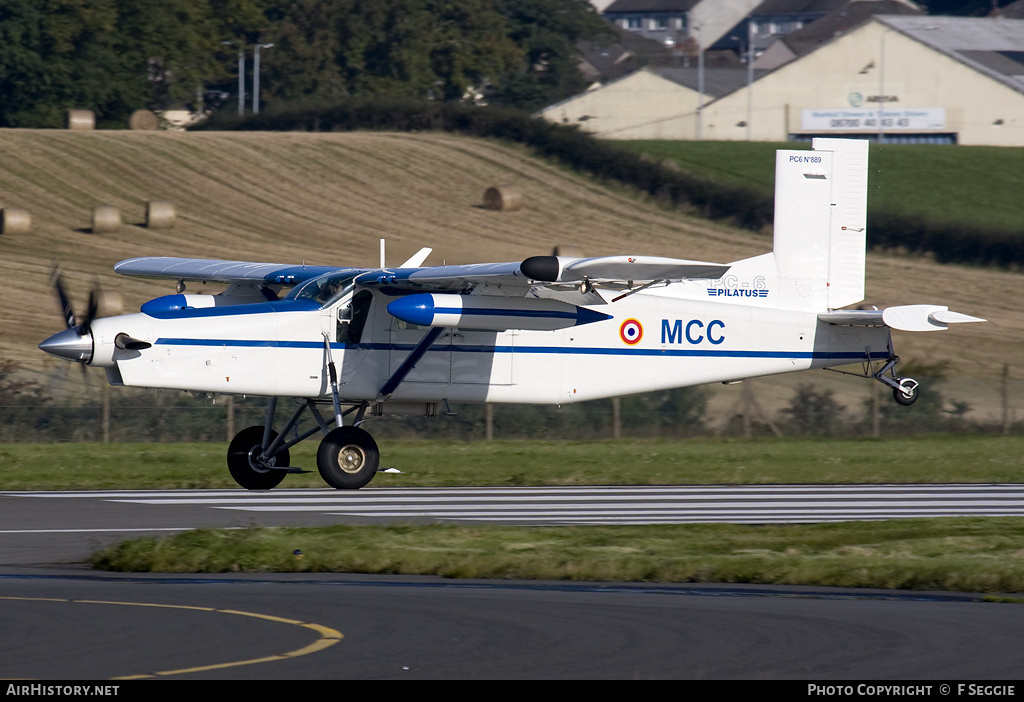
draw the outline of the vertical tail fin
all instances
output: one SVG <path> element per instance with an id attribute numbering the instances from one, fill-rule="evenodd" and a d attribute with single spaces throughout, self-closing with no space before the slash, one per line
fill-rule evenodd
<path id="1" fill-rule="evenodd" d="M 779 278 L 780 306 L 793 309 L 819 310 L 840 308 L 863 300 L 866 234 L 867 162 L 868 140 L 818 138 L 813 141 L 813 151 L 778 151 L 776 161 L 774 240 L 774 255 Z"/>

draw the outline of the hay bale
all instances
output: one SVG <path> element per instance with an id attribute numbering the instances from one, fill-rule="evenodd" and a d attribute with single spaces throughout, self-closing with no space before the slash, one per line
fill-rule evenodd
<path id="1" fill-rule="evenodd" d="M 172 203 L 164 201 L 150 201 L 146 203 L 146 227 L 152 229 L 161 229 L 173 227 L 175 220 L 175 209 Z"/>
<path id="2" fill-rule="evenodd" d="M 522 206 L 522 196 L 518 189 L 512 186 L 492 186 L 485 191 L 484 198 L 484 208 L 489 210 L 500 211 L 511 211 L 520 209 Z"/>
<path id="3" fill-rule="evenodd" d="M 98 290 L 93 293 L 95 295 L 97 308 L 96 317 L 107 317 L 121 315 L 124 311 L 123 299 L 120 293 L 111 291 Z"/>
<path id="4" fill-rule="evenodd" d="M 149 110 L 144 109 L 134 110 L 130 117 L 128 125 L 131 130 L 145 130 L 150 131 L 159 129 L 159 121 L 155 113 Z"/>
<path id="5" fill-rule="evenodd" d="M 90 110 L 86 110 L 68 109 L 66 119 L 66 128 L 69 130 L 84 131 L 95 129 L 95 120 L 94 113 Z"/>
<path id="6" fill-rule="evenodd" d="M 5 207 L 0 212 L 0 233 L 9 234 L 23 234 L 29 231 L 31 224 L 31 215 L 25 210 L 17 208 L 9 208 Z"/>
<path id="7" fill-rule="evenodd" d="M 585 256 L 581 248 L 574 245 L 556 245 L 553 249 L 552 255 L 571 258 L 584 258 Z"/>
<path id="8" fill-rule="evenodd" d="M 117 231 L 123 223 L 118 208 L 108 205 L 100 205 L 93 208 L 92 215 L 92 224 L 91 229 L 92 233 L 108 233 Z"/>

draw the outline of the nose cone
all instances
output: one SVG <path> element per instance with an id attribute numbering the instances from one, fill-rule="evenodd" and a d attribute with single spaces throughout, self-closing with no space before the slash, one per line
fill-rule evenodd
<path id="1" fill-rule="evenodd" d="M 40 349 L 54 356 L 71 361 L 88 363 L 91 359 L 93 352 L 93 342 L 92 335 L 87 332 L 80 333 L 81 327 L 74 327 L 55 334 L 38 345 Z"/>

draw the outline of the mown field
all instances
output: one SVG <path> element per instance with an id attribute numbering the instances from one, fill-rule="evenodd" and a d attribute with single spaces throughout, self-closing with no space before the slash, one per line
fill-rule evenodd
<path id="1" fill-rule="evenodd" d="M 122 295 L 127 310 L 172 289 L 167 283 L 131 280 L 112 275 L 111 266 L 120 259 L 146 254 L 347 265 L 376 265 L 380 238 L 387 238 L 390 261 L 400 261 L 424 245 L 436 250 L 427 263 L 520 260 L 568 244 L 590 255 L 639 253 L 728 262 L 770 250 L 770 235 L 741 230 L 670 211 L 619 186 L 607 186 L 531 156 L 525 149 L 490 141 L 437 133 L 164 133 L 3 130 L 4 159 L 0 163 L 0 205 L 28 209 L 34 220 L 29 235 L 0 235 L 0 278 L 9 303 L 0 312 L 0 355 L 21 365 L 47 384 L 65 365 L 40 353 L 35 346 L 62 325 L 47 279 L 54 261 L 60 261 L 79 310 L 95 281 Z M 946 367 L 946 395 L 970 404 L 972 416 L 999 422 L 1004 364 L 1009 364 L 1011 379 L 1024 376 L 1017 366 L 1024 343 L 1024 313 L 1019 304 L 1020 273 L 937 264 L 922 257 L 871 254 L 868 263 L 867 302 L 879 306 L 934 302 L 991 320 L 987 325 L 964 325 L 944 334 L 897 334 L 896 349 L 907 362 Z M 833 388 L 847 407 L 862 403 L 870 384 L 818 372 L 758 381 L 759 400 L 769 413 L 784 405 L 800 381 Z M 485 188 L 513 184 L 524 194 L 524 208 L 514 212 L 493 212 L 481 208 Z M 747 145 L 753 154 L 734 159 L 740 176 L 762 180 L 772 167 L 774 145 Z M 90 211 L 98 203 L 119 206 L 126 225 L 113 234 L 91 234 Z M 145 202 L 158 199 L 174 203 L 178 221 L 172 230 L 143 228 Z M 715 387 L 708 407 L 715 423 L 735 404 L 738 389 Z M 934 188 L 932 202 L 970 205 L 959 189 Z M 1024 383 L 1012 379 L 1009 401 L 1015 413 L 1024 405 Z M 886 148 L 872 172 L 872 186 L 887 182 Z M 70 374 L 68 388 L 78 383 L 78 374 Z M 958 147 L 940 153 L 967 154 Z M 973 169 L 972 182 L 984 182 Z"/>

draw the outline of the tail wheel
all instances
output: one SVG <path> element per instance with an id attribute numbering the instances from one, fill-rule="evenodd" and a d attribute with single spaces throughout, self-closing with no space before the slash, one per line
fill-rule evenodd
<path id="1" fill-rule="evenodd" d="M 899 404 L 905 406 L 909 406 L 915 403 L 919 397 L 919 385 L 917 381 L 910 378 L 899 378 L 897 382 L 899 383 L 899 387 L 893 390 L 894 399 Z"/>
<path id="2" fill-rule="evenodd" d="M 227 455 L 228 469 L 233 479 L 242 487 L 249 490 L 268 490 L 277 486 L 284 478 L 287 471 L 274 466 L 286 467 L 290 465 L 290 456 L 287 449 L 283 449 L 271 458 L 260 460 L 264 430 L 264 426 L 251 426 L 239 432 L 230 443 Z M 271 431 L 270 441 L 277 437 L 277 432 Z"/>
<path id="3" fill-rule="evenodd" d="M 377 445 L 371 435 L 358 427 L 342 426 L 334 429 L 327 434 L 321 442 L 317 454 L 317 464 L 320 475 L 328 484 L 337 489 L 358 489 L 369 483 L 377 471 L 379 464 L 379 453 Z"/>

